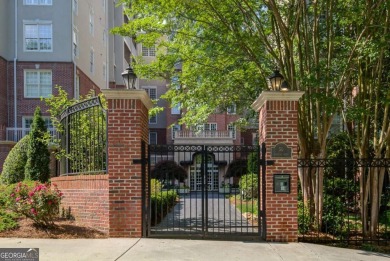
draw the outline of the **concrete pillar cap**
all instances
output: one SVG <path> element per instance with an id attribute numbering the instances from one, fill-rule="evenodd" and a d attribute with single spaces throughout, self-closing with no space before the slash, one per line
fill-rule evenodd
<path id="1" fill-rule="evenodd" d="M 251 107 L 257 112 L 262 108 L 266 101 L 297 101 L 302 97 L 305 92 L 301 91 L 288 91 L 284 92 L 280 91 L 263 91 L 257 99 L 252 103 Z"/>
<path id="2" fill-rule="evenodd" d="M 126 100 L 133 99 L 137 99 L 141 100 L 148 110 L 152 108 L 153 104 L 150 98 L 145 90 L 141 89 L 101 89 L 102 93 L 104 94 L 107 99 L 128 99 Z"/>

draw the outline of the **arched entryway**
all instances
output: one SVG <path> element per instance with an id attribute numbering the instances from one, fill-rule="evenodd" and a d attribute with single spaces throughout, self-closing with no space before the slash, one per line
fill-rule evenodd
<path id="1" fill-rule="evenodd" d="M 202 183 L 206 185 L 208 191 L 217 191 L 219 186 L 219 165 L 216 163 L 212 154 L 207 154 L 205 161 L 205 166 L 202 165 L 202 160 L 203 154 L 195 154 L 194 157 L 193 163 L 190 167 L 190 187 L 191 191 L 202 191 Z M 207 180 L 203 183 L 202 179 L 204 178 L 202 168 L 205 168 L 207 172 Z"/>

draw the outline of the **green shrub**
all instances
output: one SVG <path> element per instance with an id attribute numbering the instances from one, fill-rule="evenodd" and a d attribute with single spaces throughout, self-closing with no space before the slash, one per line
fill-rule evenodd
<path id="1" fill-rule="evenodd" d="M 159 180 L 155 179 L 151 179 L 150 187 L 151 193 L 151 195 L 153 195 L 161 192 L 162 188 L 162 184 Z"/>
<path id="2" fill-rule="evenodd" d="M 167 191 L 162 191 L 159 193 L 155 193 L 151 194 L 151 221 L 152 225 L 155 225 L 159 223 L 171 209 L 176 203 L 176 200 L 178 196 L 175 190 L 171 190 Z"/>
<path id="3" fill-rule="evenodd" d="M 355 209 L 356 202 L 354 199 L 358 190 L 353 180 L 349 179 L 341 178 L 329 178 L 324 180 L 324 201 L 323 206 L 322 231 L 336 236 L 341 236 L 346 229 L 346 216 L 350 208 L 351 209 Z"/>
<path id="4" fill-rule="evenodd" d="M 258 182 L 258 174 L 250 173 L 241 177 L 239 183 L 240 190 L 243 197 L 243 198 L 248 199 L 257 198 L 258 196 L 258 189 L 259 191 Z"/>
<path id="5" fill-rule="evenodd" d="M 0 209 L 0 232 L 7 230 L 13 229 L 18 227 L 17 218 L 19 217 L 14 213 L 5 211 L 2 209 Z"/>
<path id="6" fill-rule="evenodd" d="M 24 175 L 25 167 L 27 160 L 27 150 L 29 142 L 29 136 L 27 135 L 21 139 L 11 150 L 8 155 L 4 163 L 0 181 L 4 184 L 11 184 L 19 182 L 24 180 Z"/>
<path id="7" fill-rule="evenodd" d="M 10 200 L 8 206 L 7 204 L 8 209 L 16 213 L 24 216 L 33 220 L 36 225 L 43 227 L 48 227 L 53 225 L 54 219 L 58 216 L 59 212 L 59 207 L 62 197 L 62 193 L 58 190 L 56 186 L 52 189 L 50 184 L 41 184 L 37 182 L 36 183 L 34 188 L 30 188 L 26 183 L 19 182 L 14 188 L 10 196 Z"/>
<path id="8" fill-rule="evenodd" d="M 305 206 L 304 205 L 303 201 L 298 201 L 298 229 L 300 234 L 305 234 L 309 232 L 311 222 L 310 217 L 310 212 L 309 207 Z"/>
<path id="9" fill-rule="evenodd" d="M 30 140 L 27 152 L 27 160 L 25 168 L 25 180 L 37 180 L 41 182 L 47 182 L 50 177 L 50 170 L 49 166 L 50 162 L 50 153 L 47 146 L 48 135 L 46 126 L 44 121 L 41 115 L 40 107 L 37 107 L 35 111 L 30 133 L 29 132 Z"/>
<path id="10" fill-rule="evenodd" d="M 259 173 L 259 156 L 258 152 L 251 152 L 248 156 L 248 166 L 247 166 L 249 174 L 250 173 Z"/>

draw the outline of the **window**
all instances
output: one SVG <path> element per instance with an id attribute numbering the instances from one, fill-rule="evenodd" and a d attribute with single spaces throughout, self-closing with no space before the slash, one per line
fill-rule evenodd
<path id="1" fill-rule="evenodd" d="M 231 134 L 233 136 L 230 136 L 234 139 L 236 139 L 236 128 L 233 124 L 229 124 L 227 127 L 227 129 Z"/>
<path id="2" fill-rule="evenodd" d="M 42 21 L 38 23 L 27 23 L 29 22 L 24 23 L 24 45 L 25 51 L 52 51 L 52 26 L 51 22 L 44 22 Z"/>
<path id="3" fill-rule="evenodd" d="M 74 57 L 78 57 L 79 53 L 78 44 L 78 34 L 77 29 L 74 29 L 73 32 L 73 51 Z"/>
<path id="4" fill-rule="evenodd" d="M 73 0 L 73 6 L 72 4 L 73 13 L 77 15 L 78 13 L 78 0 Z"/>
<path id="5" fill-rule="evenodd" d="M 205 124 L 196 126 L 196 130 L 201 131 L 216 131 L 217 129 L 217 123 L 207 123 Z"/>
<path id="6" fill-rule="evenodd" d="M 92 8 L 91 7 L 89 14 L 89 26 L 90 34 L 93 35 L 94 35 L 94 12 Z"/>
<path id="7" fill-rule="evenodd" d="M 149 132 L 149 144 L 155 144 L 153 145 L 157 144 L 157 132 Z"/>
<path id="8" fill-rule="evenodd" d="M 154 115 L 150 117 L 149 120 L 149 124 L 157 124 L 157 117 L 158 116 Z"/>
<path id="9" fill-rule="evenodd" d="M 142 46 L 142 56 L 147 56 L 154 57 L 156 53 L 156 49 L 155 46 L 150 47 Z"/>
<path id="10" fill-rule="evenodd" d="M 52 5 L 52 0 L 24 0 L 24 5 Z"/>
<path id="11" fill-rule="evenodd" d="M 94 51 L 91 47 L 90 54 L 90 72 L 93 73 L 94 73 Z"/>
<path id="12" fill-rule="evenodd" d="M 175 139 L 176 135 L 175 137 L 176 133 L 174 132 L 179 131 L 181 130 L 181 126 L 176 124 L 172 126 L 172 139 Z"/>
<path id="13" fill-rule="evenodd" d="M 24 96 L 27 98 L 33 98 L 48 97 L 51 93 L 52 95 L 52 72 L 49 70 L 25 70 L 24 73 Z"/>
<path id="14" fill-rule="evenodd" d="M 177 105 L 171 108 L 171 114 L 175 115 L 179 115 L 180 113 L 181 108 L 181 104 L 179 102 Z"/>
<path id="15" fill-rule="evenodd" d="M 258 133 L 252 133 L 252 145 L 259 145 L 259 138 Z"/>
<path id="16" fill-rule="evenodd" d="M 154 100 L 157 99 L 157 88 L 155 87 L 142 87 L 142 89 L 144 89 L 147 93 L 149 95 L 150 99 Z"/>
<path id="17" fill-rule="evenodd" d="M 234 105 L 236 104 L 232 105 L 228 107 L 227 108 L 227 114 L 236 114 L 236 105 Z"/>
<path id="18" fill-rule="evenodd" d="M 23 129 L 30 129 L 33 121 L 33 116 L 23 116 L 23 121 L 22 123 Z M 54 128 L 50 118 L 51 117 L 47 117 L 43 116 L 42 119 L 44 120 L 45 124 L 45 125 L 48 129 L 52 129 Z"/>

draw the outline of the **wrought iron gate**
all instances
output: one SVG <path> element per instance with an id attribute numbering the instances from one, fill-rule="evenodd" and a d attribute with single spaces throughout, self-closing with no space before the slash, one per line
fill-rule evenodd
<path id="1" fill-rule="evenodd" d="M 149 203 L 146 212 L 146 235 L 150 237 L 168 237 L 245 239 L 260 240 L 264 234 L 263 223 L 265 219 L 265 214 L 261 207 L 265 199 L 261 191 L 262 184 L 259 176 L 260 170 L 260 146 L 232 146 L 182 145 L 149 145 L 148 153 L 149 163 Z"/>

